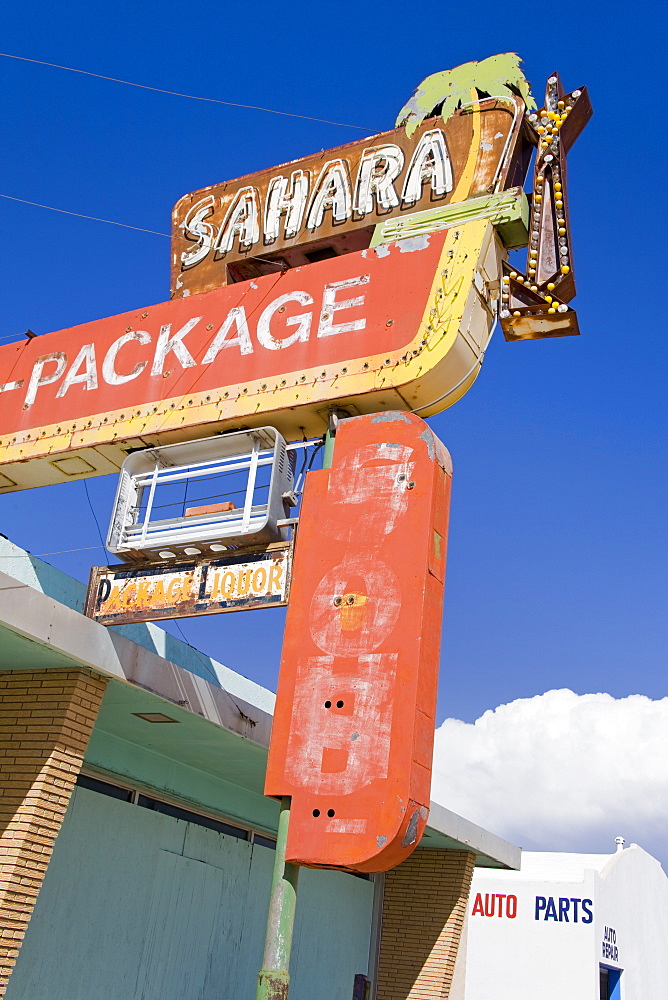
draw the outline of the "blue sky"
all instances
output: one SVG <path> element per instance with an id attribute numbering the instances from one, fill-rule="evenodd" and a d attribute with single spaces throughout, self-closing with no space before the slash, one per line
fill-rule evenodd
<path id="1" fill-rule="evenodd" d="M 172 90 L 363 126 L 360 130 L 169 96 L 1 57 L 3 150 L 0 193 L 168 234 L 172 204 L 185 192 L 392 127 L 395 116 L 420 80 L 432 72 L 503 51 L 518 51 L 539 101 L 547 75 L 558 68 L 567 89 L 588 85 L 595 115 L 568 158 L 580 338 L 507 344 L 497 332 L 477 383 L 462 401 L 430 422 L 453 454 L 455 472 L 438 714 L 471 722 L 487 709 L 556 688 L 660 698 L 666 694 L 665 648 L 666 590 L 665 309 L 660 287 L 666 267 L 663 204 L 665 140 L 650 88 L 663 78 L 654 41 L 657 7 L 594 3 L 574 9 L 525 5 L 421 3 L 254 4 L 84 2 L 50 5 L 28 2 L 4 6 L 1 27 L 3 51 Z M 13 339 L 28 327 L 41 334 L 169 298 L 169 240 L 0 199 L 4 248 L 0 339 Z M 0 497 L 0 531 L 35 553 L 77 549 L 48 559 L 83 580 L 91 563 L 105 563 L 85 489 L 81 482 Z M 182 634 L 200 649 L 268 686 L 275 687 L 283 617 L 277 610 L 181 621 Z M 88 481 L 92 505 L 105 535 L 116 477 Z"/>

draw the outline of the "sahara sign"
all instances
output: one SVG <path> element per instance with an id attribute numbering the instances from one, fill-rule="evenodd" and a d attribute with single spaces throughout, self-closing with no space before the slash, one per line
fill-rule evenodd
<path id="1" fill-rule="evenodd" d="M 256 427 L 271 424 L 289 441 L 323 433 L 331 405 L 348 406 L 353 412 L 415 408 L 426 416 L 457 400 L 474 380 L 492 321 L 502 251 L 489 221 L 478 222 L 296 268 L 16 343 L 0 346 L 0 447 L 1 451 L 0 490 L 5 492 L 65 480 L 69 477 L 115 472 L 130 449 L 193 439 L 242 425 Z"/>
<path id="2" fill-rule="evenodd" d="M 525 115 L 535 105 L 514 54 L 508 53 L 428 77 L 400 113 L 395 130 L 187 195 L 175 207 L 172 252 L 172 299 L 168 302 L 0 347 L 0 493 L 116 472 L 131 450 L 214 435 L 234 429 L 273 425 L 289 442 L 324 433 L 330 411 L 341 408 L 350 415 L 406 409 L 428 417 L 457 402 L 477 377 L 497 314 L 507 340 L 571 335 L 580 331 L 569 303 L 575 292 L 564 156 L 592 113 L 585 88 L 565 94 L 556 73 L 548 81 L 544 109 Z M 522 189 L 532 150 L 539 146 L 532 210 Z M 530 244 L 526 275 L 505 265 L 508 251 Z"/>
<path id="3" fill-rule="evenodd" d="M 206 291 L 240 278 L 250 278 L 315 259 L 368 246 L 373 226 L 386 220 L 496 192 L 523 182 L 522 151 L 530 145 L 522 126 L 524 106 L 520 98 L 511 97 L 470 101 L 439 127 L 428 121 L 408 136 L 403 129 L 396 129 L 235 180 L 208 187 L 182 197 L 173 213 L 172 295 L 176 297 Z"/>

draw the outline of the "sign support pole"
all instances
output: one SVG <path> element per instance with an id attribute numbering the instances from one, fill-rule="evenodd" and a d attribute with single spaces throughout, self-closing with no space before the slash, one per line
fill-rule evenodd
<path id="1" fill-rule="evenodd" d="M 286 861 L 285 857 L 290 816 L 291 800 L 288 795 L 281 799 L 275 856 L 262 966 L 258 976 L 256 1000 L 287 1000 L 289 992 L 289 969 L 296 905 L 299 866 Z M 334 435 L 330 427 L 325 436 L 323 455 L 323 468 L 331 467 L 334 444 Z"/>
<path id="2" fill-rule="evenodd" d="M 256 1000 L 287 1000 L 289 989 L 289 965 L 295 913 L 299 866 L 286 862 L 285 857 L 290 814 L 290 797 L 284 797 L 281 802 L 273 873 L 262 968 L 258 975 Z"/>

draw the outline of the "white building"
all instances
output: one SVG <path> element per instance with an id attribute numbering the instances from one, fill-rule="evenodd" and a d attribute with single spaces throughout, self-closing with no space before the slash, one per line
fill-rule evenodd
<path id="1" fill-rule="evenodd" d="M 468 908 L 466 953 L 461 950 L 456 977 L 460 996 L 468 1000 L 635 1000 L 666 1000 L 668 996 L 668 880 L 659 862 L 635 844 L 624 850 L 619 837 L 617 853 L 606 855 L 523 852 L 521 871 L 475 871 Z"/>

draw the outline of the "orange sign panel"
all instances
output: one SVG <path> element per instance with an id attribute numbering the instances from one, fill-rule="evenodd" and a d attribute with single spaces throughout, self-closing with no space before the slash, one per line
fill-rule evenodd
<path id="1" fill-rule="evenodd" d="M 416 408 L 425 416 L 455 402 L 474 380 L 492 319 L 502 251 L 489 222 L 470 222 L 463 226 L 273 274 L 0 347 L 0 490 L 4 492 L 116 471 L 130 449 L 189 440 L 236 427 L 274 425 L 289 441 L 323 433 L 331 404 L 348 405 L 351 413 Z"/>
<path id="2" fill-rule="evenodd" d="M 286 859 L 310 866 L 339 867 L 361 872 L 383 872 L 404 860 L 418 844 L 428 818 L 451 476 L 450 455 L 423 420 L 409 413 L 383 413 L 342 420 L 337 431 L 332 469 L 308 474 L 300 520 L 265 789 L 266 795 L 291 797 L 291 812 Z"/>

